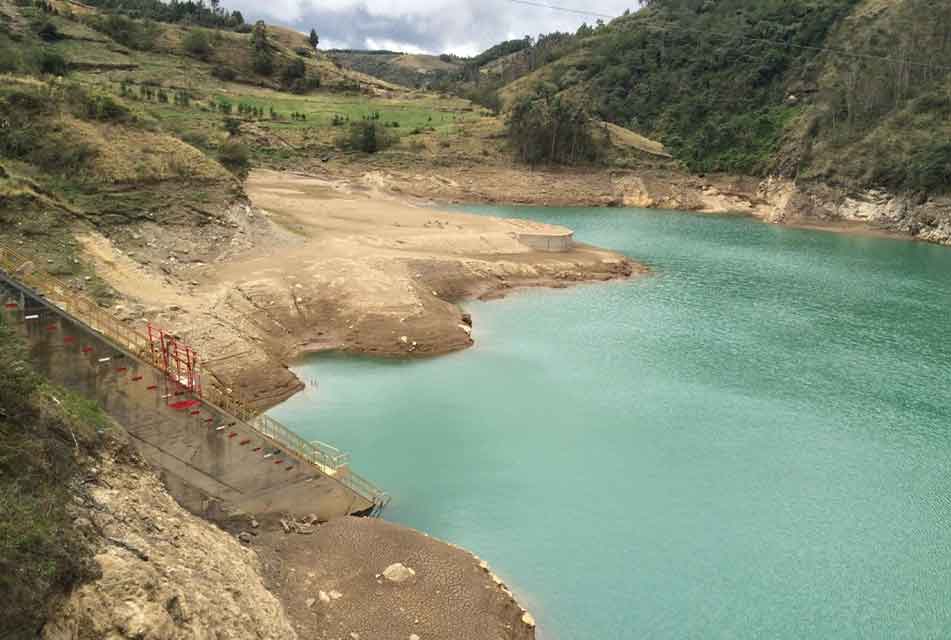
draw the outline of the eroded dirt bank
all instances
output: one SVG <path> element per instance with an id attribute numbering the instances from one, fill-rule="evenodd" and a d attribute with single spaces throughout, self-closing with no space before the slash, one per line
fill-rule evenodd
<path id="1" fill-rule="evenodd" d="M 834 187 L 814 182 L 756 178 L 716 174 L 698 176 L 679 171 L 672 165 L 638 170 L 584 169 L 531 170 L 508 165 L 446 162 L 442 167 L 373 160 L 356 165 L 344 160 L 313 168 L 353 176 L 372 175 L 375 181 L 390 192 L 439 202 L 519 204 L 542 206 L 619 206 L 721 213 L 744 213 L 771 223 L 860 231 L 882 232 L 940 244 L 951 244 L 951 197 L 898 195 L 879 190 L 859 190 Z"/>
<path id="2" fill-rule="evenodd" d="M 127 300 L 116 310 L 141 327 L 148 321 L 171 328 L 196 347 L 207 362 L 206 371 L 262 408 L 273 406 L 298 391 L 302 385 L 283 364 L 307 352 L 334 350 L 393 357 L 433 356 L 469 347 L 478 331 L 456 303 L 467 298 L 501 296 L 513 288 L 529 286 L 562 287 L 572 283 L 603 281 L 628 277 L 644 269 L 619 254 L 579 244 L 561 253 L 534 250 L 520 239 L 526 234 L 559 236 L 568 230 L 544 224 L 437 210 L 393 191 L 373 173 L 350 178 L 257 171 L 246 183 L 251 204 L 238 204 L 204 227 L 162 227 L 149 223 L 117 231 L 108 238 L 92 231 L 81 238 L 85 252 L 95 260 L 98 273 Z"/>

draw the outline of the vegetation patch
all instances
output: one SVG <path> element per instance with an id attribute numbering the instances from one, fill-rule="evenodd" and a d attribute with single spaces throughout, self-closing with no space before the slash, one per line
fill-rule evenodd
<path id="1" fill-rule="evenodd" d="M 34 638 L 38 636 L 51 608 L 76 585 L 95 576 L 90 543 L 74 525 L 69 506 L 80 490 L 78 480 L 82 470 L 81 461 L 94 454 L 102 446 L 102 432 L 108 428 L 108 421 L 97 407 L 73 395 L 45 384 L 27 363 L 24 346 L 8 324 L 0 317 L 0 397 L 0 510 L 5 515 L 0 520 L 0 592 L 5 594 L 0 609 L 6 638 Z"/>

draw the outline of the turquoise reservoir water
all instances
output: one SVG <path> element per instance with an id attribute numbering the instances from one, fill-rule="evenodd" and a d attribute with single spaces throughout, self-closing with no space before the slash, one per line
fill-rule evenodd
<path id="1" fill-rule="evenodd" d="M 467 352 L 429 361 L 402 363 L 335 357 L 321 357 L 299 367 L 302 377 L 320 379 L 319 391 L 303 393 L 272 413 L 308 437 L 332 442 L 353 453 L 357 468 L 392 492 L 395 499 L 386 517 L 465 546 L 490 561 L 537 617 L 545 640 L 604 640 L 618 638 L 949 638 L 951 630 L 951 250 L 922 244 L 774 227 L 745 219 L 633 210 L 481 209 L 487 212 L 546 220 L 575 228 L 580 240 L 615 249 L 652 266 L 653 275 L 630 282 L 520 293 L 504 301 L 466 304 L 474 316 L 477 347 Z"/>

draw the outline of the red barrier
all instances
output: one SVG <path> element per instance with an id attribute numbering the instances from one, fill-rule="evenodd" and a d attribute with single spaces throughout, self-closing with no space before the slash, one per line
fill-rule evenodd
<path id="1" fill-rule="evenodd" d="M 201 404 L 199 400 L 186 400 L 184 401 L 177 402 L 169 405 L 171 409 L 178 410 L 182 410 L 191 409 Z"/>
<path id="2" fill-rule="evenodd" d="M 84 346 L 82 350 L 82 353 L 86 354 L 91 353 L 94 351 L 93 347 L 88 346 Z"/>
<path id="3" fill-rule="evenodd" d="M 196 411 L 192 411 L 190 415 L 195 416 L 199 415 L 201 413 L 200 410 L 194 410 Z"/>
<path id="4" fill-rule="evenodd" d="M 18 309 L 20 306 L 16 303 L 8 303 L 4 305 L 6 309 Z"/>
<path id="5" fill-rule="evenodd" d="M 228 435 L 229 440 L 237 436 L 239 434 L 235 432 L 233 432 Z"/>
<path id="6" fill-rule="evenodd" d="M 118 373 L 124 373 L 128 371 L 128 368 L 124 367 L 119 367 L 121 368 L 117 368 L 116 371 Z"/>
<path id="7" fill-rule="evenodd" d="M 238 444 L 241 446 L 245 446 L 251 442 L 251 440 L 249 439 L 245 439 Z"/>
<path id="8" fill-rule="evenodd" d="M 157 390 L 158 388 L 158 386 L 156 385 L 152 385 L 147 387 L 147 390 Z"/>
<path id="9" fill-rule="evenodd" d="M 132 378 L 132 380 L 133 382 L 137 382 L 143 380 L 144 378 L 144 377 L 140 375 L 141 376 L 136 376 Z"/>
<path id="10" fill-rule="evenodd" d="M 74 336 L 68 336 L 64 338 L 64 344 L 71 344 L 75 343 L 76 339 Z"/>

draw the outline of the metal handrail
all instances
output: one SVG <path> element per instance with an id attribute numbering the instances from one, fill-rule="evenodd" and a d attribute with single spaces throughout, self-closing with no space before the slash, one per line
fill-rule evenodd
<path id="1" fill-rule="evenodd" d="M 222 410 L 245 423 L 255 431 L 304 461 L 316 467 L 374 504 L 373 513 L 378 513 L 389 503 L 390 497 L 376 485 L 349 469 L 350 456 L 329 445 L 318 442 L 308 442 L 276 420 L 256 411 L 251 403 L 213 379 L 201 389 L 203 401 Z M 150 339 L 105 310 L 96 302 L 82 295 L 71 291 L 69 285 L 52 275 L 35 269 L 34 263 L 17 251 L 0 242 L 0 269 L 37 291 L 51 302 L 123 348 L 141 358 L 167 375 L 171 375 L 160 355 L 154 351 Z M 34 267 L 28 272 L 24 272 L 25 266 Z"/>

